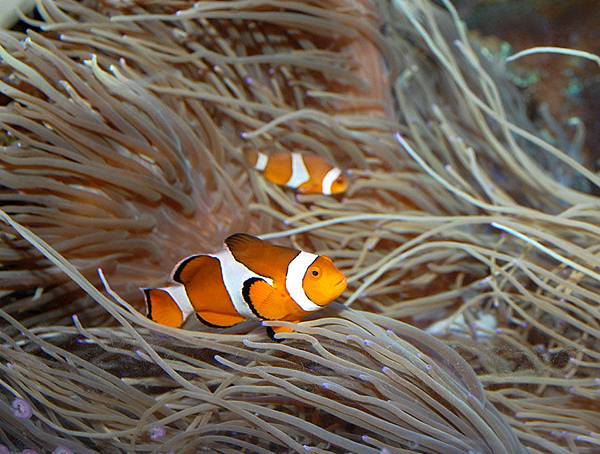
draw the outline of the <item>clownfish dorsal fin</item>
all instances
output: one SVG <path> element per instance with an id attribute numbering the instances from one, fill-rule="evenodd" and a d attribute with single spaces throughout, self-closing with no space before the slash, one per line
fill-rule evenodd
<path id="1" fill-rule="evenodd" d="M 240 249 L 251 247 L 264 247 L 264 241 L 252 235 L 243 233 L 236 233 L 226 238 L 224 242 L 235 257 L 236 251 L 240 252 Z"/>
<path id="2" fill-rule="evenodd" d="M 185 258 L 176 264 L 171 274 L 171 280 L 178 283 L 184 284 L 190 280 L 205 262 L 215 260 L 210 257 L 205 255 L 200 254 L 198 255 L 193 255 Z"/>
<path id="3" fill-rule="evenodd" d="M 269 242 L 247 234 L 236 234 L 226 238 L 225 243 L 234 259 L 261 277 L 271 279 L 275 285 L 285 286 L 285 281 L 286 271 L 290 262 L 299 252 L 295 249 L 274 245 Z"/>

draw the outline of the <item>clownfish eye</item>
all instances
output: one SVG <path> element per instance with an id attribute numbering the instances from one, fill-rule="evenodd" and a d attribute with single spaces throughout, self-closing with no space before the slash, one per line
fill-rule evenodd
<path id="1" fill-rule="evenodd" d="M 316 278 L 317 277 L 319 277 L 321 273 L 319 268 L 318 267 L 314 267 L 312 268 L 311 269 L 311 275 Z"/>

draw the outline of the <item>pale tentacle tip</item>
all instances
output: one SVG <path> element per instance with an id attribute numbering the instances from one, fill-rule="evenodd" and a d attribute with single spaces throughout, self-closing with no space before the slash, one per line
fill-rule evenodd
<path id="1" fill-rule="evenodd" d="M 222 364 L 223 364 L 223 357 L 220 355 L 217 354 L 213 356 L 213 359 L 218 362 Z"/>
<path id="2" fill-rule="evenodd" d="M 52 454 L 74 454 L 72 450 L 64 446 L 57 446 L 52 452 Z"/>
<path id="3" fill-rule="evenodd" d="M 150 429 L 149 432 L 151 440 L 156 441 L 158 441 L 162 439 L 166 434 L 166 428 L 163 426 L 155 426 Z"/>
<path id="4" fill-rule="evenodd" d="M 12 403 L 11 406 L 13 410 L 13 414 L 16 418 L 23 419 L 27 419 L 31 418 L 32 414 L 32 408 L 30 404 L 25 400 L 20 398 L 15 398 Z"/>

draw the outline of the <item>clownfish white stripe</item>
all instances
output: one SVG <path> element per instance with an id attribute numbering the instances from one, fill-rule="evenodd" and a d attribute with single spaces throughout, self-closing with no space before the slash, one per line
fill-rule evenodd
<path id="1" fill-rule="evenodd" d="M 243 297 L 243 292 L 244 284 L 248 279 L 255 278 L 259 278 L 265 280 L 269 285 L 273 285 L 272 279 L 254 273 L 243 264 L 237 261 L 227 246 L 216 254 L 207 254 L 210 256 L 218 259 L 220 263 L 221 273 L 225 288 L 238 314 L 247 319 L 257 319 L 257 317 Z"/>
<path id="2" fill-rule="evenodd" d="M 292 172 L 290 178 L 286 184 L 286 186 L 293 188 L 297 188 L 303 184 L 310 180 L 310 175 L 306 167 L 302 154 L 298 153 L 291 153 L 292 163 Z"/>
<path id="3" fill-rule="evenodd" d="M 259 171 L 264 171 L 266 167 L 268 162 L 268 156 L 261 152 L 257 152 L 257 159 L 254 168 Z"/>
<path id="4" fill-rule="evenodd" d="M 335 181 L 341 174 L 341 169 L 335 167 L 328 171 L 323 179 L 322 184 L 322 190 L 323 194 L 327 195 L 331 195 L 332 186 Z"/>
<path id="5" fill-rule="evenodd" d="M 194 309 L 189 299 L 185 286 L 179 284 L 171 286 L 158 289 L 163 291 L 170 295 L 175 302 L 182 313 L 182 319 L 186 320 L 188 316 L 194 313 Z"/>
<path id="6" fill-rule="evenodd" d="M 303 310 L 307 312 L 315 311 L 323 308 L 316 304 L 307 297 L 303 287 L 303 280 L 307 270 L 318 257 L 317 255 L 302 251 L 289 263 L 286 278 L 286 289 L 293 300 Z"/>

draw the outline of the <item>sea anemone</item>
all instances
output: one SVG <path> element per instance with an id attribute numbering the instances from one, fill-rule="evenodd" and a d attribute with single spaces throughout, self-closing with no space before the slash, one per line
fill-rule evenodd
<path id="1" fill-rule="evenodd" d="M 0 441 L 12 449 L 69 450 L 76 452 L 194 452 L 201 448 L 217 452 L 511 452 L 590 452 L 600 444 L 597 399 L 599 387 L 600 285 L 598 176 L 562 151 L 552 134 L 528 119 L 522 98 L 509 80 L 505 61 L 483 56 L 448 1 L 268 1 L 38 0 L 38 19 L 22 16 L 31 29 L 0 33 L 0 91 L 7 99 L 0 111 L 3 146 L 0 155 L 1 258 Z M 143 317 L 140 287 L 163 285 L 176 261 L 192 253 L 215 251 L 228 234 L 239 231 L 327 255 L 348 275 L 349 289 L 339 302 L 273 343 L 253 323 L 222 331 L 194 325 L 179 330 L 160 326 Z M 249 169 L 243 155 L 248 147 L 269 152 L 298 149 L 319 155 L 351 171 L 351 188 L 342 198 L 297 195 L 270 184 Z M 31 418 L 15 418 L 10 404 L 18 398 L 36 408 Z"/>

